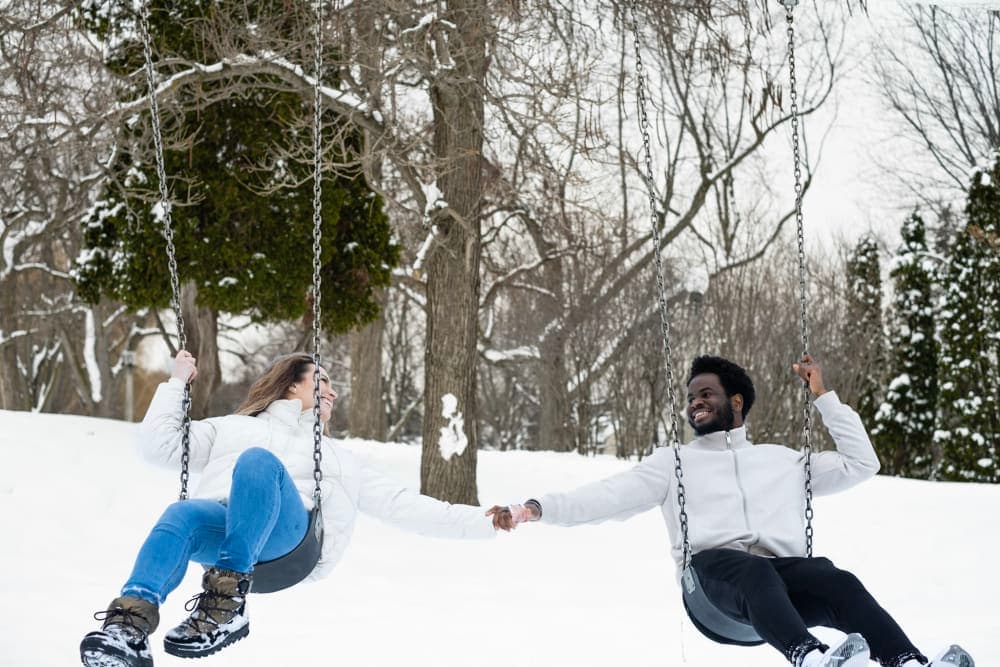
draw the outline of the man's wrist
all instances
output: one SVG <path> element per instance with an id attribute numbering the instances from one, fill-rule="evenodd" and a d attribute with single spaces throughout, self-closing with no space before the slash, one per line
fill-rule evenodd
<path id="1" fill-rule="evenodd" d="M 540 502 L 537 500 L 532 498 L 527 500 L 523 503 L 525 507 L 530 508 L 533 514 L 535 520 L 540 520 L 542 516 L 542 510 Z"/>

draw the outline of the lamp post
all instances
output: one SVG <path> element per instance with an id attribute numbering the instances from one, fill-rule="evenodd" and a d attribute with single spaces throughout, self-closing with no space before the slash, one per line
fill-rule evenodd
<path id="1" fill-rule="evenodd" d="M 134 386 L 133 379 L 134 357 L 134 351 L 126 349 L 123 353 L 123 362 L 125 370 L 125 420 L 129 422 L 133 421 L 134 417 Z"/>

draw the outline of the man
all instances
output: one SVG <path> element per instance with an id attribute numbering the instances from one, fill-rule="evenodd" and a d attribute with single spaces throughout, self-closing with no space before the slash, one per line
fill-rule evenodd
<path id="1" fill-rule="evenodd" d="M 885 667 L 919 667 L 929 663 L 853 574 L 835 567 L 828 558 L 806 558 L 804 519 L 804 455 L 783 445 L 754 445 L 748 440 L 744 422 L 756 398 L 753 383 L 742 367 L 720 357 L 703 356 L 694 360 L 687 382 L 687 418 L 697 437 L 681 449 L 692 561 L 708 596 L 721 610 L 752 625 L 761 638 L 781 652 L 796 667 L 861 667 L 872 657 Z M 495 506 L 488 511 L 496 527 L 509 530 L 526 521 L 542 521 L 565 526 L 624 519 L 659 505 L 664 516 L 678 568 L 683 567 L 683 547 L 677 503 L 674 453 L 665 446 L 630 470 L 565 493 L 550 494 L 507 507 Z M 806 354 L 793 369 L 816 396 L 814 403 L 836 445 L 836 451 L 815 453 L 811 459 L 813 493 L 820 495 L 840 492 L 877 474 L 879 462 L 859 416 L 824 385 L 821 366 Z M 958 646 L 951 646 L 928 664 L 974 667 L 973 659 Z M 825 625 L 850 634 L 839 644 L 829 648 L 809 632 L 808 626 Z"/>

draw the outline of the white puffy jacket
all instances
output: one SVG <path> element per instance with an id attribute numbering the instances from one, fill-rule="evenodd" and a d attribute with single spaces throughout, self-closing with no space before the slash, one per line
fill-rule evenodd
<path id="1" fill-rule="evenodd" d="M 700 436 L 680 449 L 692 554 L 712 548 L 731 548 L 766 556 L 804 556 L 806 552 L 804 454 L 781 445 L 749 443 L 744 427 Z M 675 459 L 672 447 L 662 447 L 630 470 L 568 492 L 541 495 L 542 521 L 567 526 L 611 520 L 622 520 L 659 505 L 668 528 L 672 554 L 679 569 L 683 566 L 683 550 L 675 481 Z M 838 449 L 811 455 L 812 491 L 818 495 L 837 493 L 877 474 L 880 464 L 858 414 L 840 401 L 834 391 L 827 392 L 813 401 Z"/>
<path id="2" fill-rule="evenodd" d="M 323 478 L 321 485 L 325 537 L 321 558 L 309 579 L 325 577 L 340 559 L 350 540 L 358 511 L 367 513 L 406 530 L 433 537 L 468 538 L 488 538 L 495 535 L 491 520 L 480 507 L 454 505 L 421 495 L 370 468 L 345 448 L 324 436 L 322 463 Z M 190 433 L 190 471 L 201 475 L 191 497 L 223 500 L 228 498 L 234 464 L 241 453 L 251 447 L 261 447 L 274 453 L 283 463 L 294 480 L 307 509 L 313 506 L 314 477 L 313 410 L 301 411 L 301 400 L 277 400 L 256 417 L 232 415 L 191 422 Z M 138 445 L 144 459 L 179 469 L 182 455 L 181 438 L 183 381 L 173 378 L 159 386 L 138 432 Z"/>

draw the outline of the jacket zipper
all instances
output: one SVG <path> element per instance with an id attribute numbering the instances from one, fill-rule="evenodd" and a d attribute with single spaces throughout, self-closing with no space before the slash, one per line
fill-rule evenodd
<path id="1" fill-rule="evenodd" d="M 745 489 L 744 489 L 740 475 L 738 461 L 735 450 L 732 447 L 731 431 L 725 431 L 726 446 L 732 455 L 737 486 L 741 496 L 741 501 L 746 529 L 753 535 L 750 525 Z"/>

